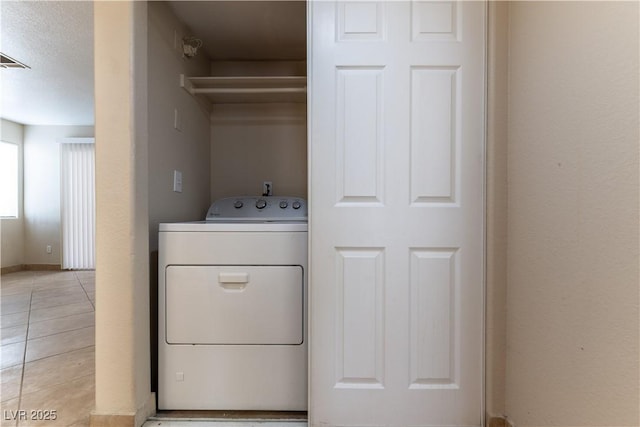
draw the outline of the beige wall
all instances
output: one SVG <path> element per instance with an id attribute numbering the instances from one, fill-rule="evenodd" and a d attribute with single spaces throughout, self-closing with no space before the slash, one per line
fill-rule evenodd
<path id="1" fill-rule="evenodd" d="M 26 125 L 24 130 L 24 203 L 25 239 L 24 264 L 61 264 L 61 230 L 60 207 L 60 142 L 61 138 L 86 137 L 94 137 L 94 130 L 93 126 L 36 126 Z M 52 253 L 48 254 L 45 249 L 47 245 L 52 245 Z"/>
<path id="2" fill-rule="evenodd" d="M 211 201 L 224 197 L 243 195 L 258 195 L 262 193 L 262 185 L 264 181 L 272 181 L 274 195 L 287 196 L 307 197 L 307 149 L 306 104 L 284 103 L 274 104 L 219 104 L 213 105 L 211 116 L 211 160 L 210 195 Z M 210 76 L 306 76 L 306 61 L 215 61 L 211 63 Z"/>
<path id="3" fill-rule="evenodd" d="M 274 195 L 287 196 L 307 197 L 307 149 L 306 106 L 302 104 L 230 104 L 228 105 L 215 105 L 212 112 L 211 137 L 211 200 L 240 195 L 261 195 L 263 181 L 272 181 Z"/>
<path id="4" fill-rule="evenodd" d="M 148 416 L 155 411 L 155 399 L 150 389 L 151 380 L 150 369 L 149 238 L 148 169 L 147 62 L 147 3 L 135 1 L 97 2 L 94 7 L 94 23 L 96 122 L 96 199 L 97 205 L 96 248 L 96 388 L 95 409 L 91 416 L 91 426 L 140 426 Z"/>
<path id="5" fill-rule="evenodd" d="M 508 180 L 508 248 L 506 413 L 516 426 L 639 426 L 639 284 L 638 146 L 639 136 L 638 2 L 514 2 L 510 4 L 509 41 Z"/>
<path id="6" fill-rule="evenodd" d="M 199 55 L 192 59 L 184 59 L 179 51 L 174 48 L 174 32 L 180 35 L 190 35 L 188 29 L 181 24 L 166 4 L 159 2 L 149 2 L 148 58 L 149 62 L 147 83 L 148 87 L 149 143 L 149 206 L 150 250 L 157 250 L 158 223 L 165 222 L 190 221 L 203 219 L 209 206 L 209 177 L 210 125 L 208 109 L 178 85 L 179 75 L 196 76 L 205 76 L 209 74 L 209 61 L 205 56 Z M 182 193 L 173 192 L 173 170 L 182 171 L 183 189 Z M 177 107 L 180 113 L 182 125 L 182 131 L 174 130 L 174 111 Z"/>
<path id="7" fill-rule="evenodd" d="M 18 218 L 8 218 L 0 220 L 0 235 L 1 239 L 0 254 L 0 263 L 2 267 L 18 266 L 24 264 L 24 222 L 23 199 L 23 168 L 19 166 L 19 186 L 20 184 L 18 207 Z M 23 155 L 23 146 L 24 126 L 17 123 L 2 119 L 0 125 L 0 140 L 12 143 L 19 145 L 19 158 L 22 159 Z"/>
<path id="8" fill-rule="evenodd" d="M 487 97 L 486 188 L 486 323 L 485 364 L 486 376 L 485 393 L 486 403 L 485 407 L 488 419 L 501 416 L 505 413 L 506 313 L 507 267 L 506 263 L 507 221 L 507 73 L 508 45 L 508 2 L 490 2 L 488 11 L 489 29 L 487 44 L 487 61 L 488 65 L 487 78 Z"/>

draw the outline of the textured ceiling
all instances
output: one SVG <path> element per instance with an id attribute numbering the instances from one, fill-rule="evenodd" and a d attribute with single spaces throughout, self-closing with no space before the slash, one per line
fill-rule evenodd
<path id="1" fill-rule="evenodd" d="M 13 1 L 1 0 L 0 5 L 0 52 L 28 65 L 31 69 L 0 69 L 1 117 L 24 124 L 37 125 L 94 125 L 93 84 L 93 4 L 89 1 Z"/>

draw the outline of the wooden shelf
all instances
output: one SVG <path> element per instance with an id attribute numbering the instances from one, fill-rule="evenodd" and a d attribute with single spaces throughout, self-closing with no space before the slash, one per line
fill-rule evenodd
<path id="1" fill-rule="evenodd" d="M 181 74 L 180 83 L 183 88 L 193 95 L 206 97 L 212 103 L 217 104 L 240 103 L 279 103 L 283 102 L 296 103 L 306 103 L 306 77 L 290 76 L 229 77 L 187 77 Z"/>

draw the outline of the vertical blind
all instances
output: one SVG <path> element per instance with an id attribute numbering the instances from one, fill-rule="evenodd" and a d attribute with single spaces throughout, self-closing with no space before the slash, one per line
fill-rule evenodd
<path id="1" fill-rule="evenodd" d="M 62 143 L 61 148 L 61 189 L 63 249 L 62 269 L 95 269 L 95 177 L 94 144 L 84 143 Z"/>

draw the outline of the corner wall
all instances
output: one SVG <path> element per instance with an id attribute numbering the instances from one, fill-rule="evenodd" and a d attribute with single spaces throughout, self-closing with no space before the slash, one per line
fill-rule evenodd
<path id="1" fill-rule="evenodd" d="M 506 413 L 516 427 L 539 426 L 640 426 L 639 405 L 639 263 L 639 92 L 639 3 L 633 2 L 512 2 L 509 6 L 508 213 L 508 247 Z"/>

